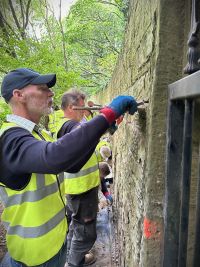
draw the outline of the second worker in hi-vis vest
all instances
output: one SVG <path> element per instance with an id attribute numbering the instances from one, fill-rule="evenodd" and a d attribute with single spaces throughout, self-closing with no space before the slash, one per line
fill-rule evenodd
<path id="1" fill-rule="evenodd" d="M 89 122 L 65 135 L 57 141 L 53 141 L 51 137 L 44 131 L 40 131 L 38 125 L 42 116 L 50 114 L 52 110 L 54 92 L 50 88 L 54 86 L 56 82 L 56 75 L 52 74 L 42 75 L 35 71 L 25 68 L 19 68 L 8 73 L 3 79 L 1 87 L 1 95 L 10 106 L 12 114 L 8 115 L 6 120 L 0 130 L 0 149 L 1 153 L 0 162 L 0 195 L 4 208 L 1 219 L 7 231 L 6 241 L 8 250 L 10 257 L 8 266 L 17 267 L 32 266 L 42 267 L 46 266 L 51 267 L 64 267 L 66 259 L 67 246 L 66 237 L 68 228 L 67 226 L 64 176 L 63 172 L 77 173 L 86 163 L 93 153 L 100 137 L 121 114 L 127 111 L 132 114 L 138 109 L 134 98 L 127 96 L 120 96 L 114 99 L 108 107 L 102 109 L 101 114 Z"/>
<path id="2" fill-rule="evenodd" d="M 71 221 L 67 240 L 68 252 L 68 266 L 81 266 L 82 263 L 85 266 L 91 264 L 96 260 L 94 256 L 90 251 L 96 239 L 96 222 L 98 206 L 98 189 L 100 182 L 99 169 L 97 157 L 94 152 L 79 172 L 75 173 L 65 173 L 64 176 L 65 177 L 64 181 L 67 198 L 67 208 L 69 215 L 71 214 Z M 57 138 L 61 137 L 66 134 L 79 127 L 84 115 L 84 110 L 75 110 L 72 108 L 76 106 L 81 107 L 85 107 L 85 95 L 79 91 L 73 89 L 62 96 L 61 107 L 64 112 L 64 119 L 60 121 L 60 125 L 57 129 Z"/>

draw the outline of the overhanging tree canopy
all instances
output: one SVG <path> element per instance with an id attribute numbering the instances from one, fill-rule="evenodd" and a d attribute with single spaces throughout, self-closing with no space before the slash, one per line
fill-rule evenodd
<path id="1" fill-rule="evenodd" d="M 105 87 L 110 78 L 121 48 L 124 33 L 124 29 L 126 18 L 127 5 L 126 0 L 78 0 L 71 9 L 69 15 L 65 18 L 61 20 L 61 13 L 58 19 L 47 0 L 36 1 L 36 0 L 4 0 L 0 2 L 0 38 L 1 42 L 0 47 L 1 58 L 0 65 L 0 77 L 10 70 L 19 67 L 28 67 L 36 70 L 42 73 L 55 72 L 57 75 L 58 81 L 55 87 L 57 99 L 59 99 L 60 95 L 69 88 L 73 86 L 80 87 L 88 94 L 94 93 Z M 59 0 L 59 6 L 61 11 L 63 1 Z"/>

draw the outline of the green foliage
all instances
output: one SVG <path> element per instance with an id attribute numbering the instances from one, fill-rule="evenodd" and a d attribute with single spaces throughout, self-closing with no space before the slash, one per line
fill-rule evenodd
<path id="1" fill-rule="evenodd" d="M 89 95 L 97 92 L 106 86 L 112 74 L 122 44 L 126 19 L 127 4 L 127 0 L 78 0 L 72 7 L 69 15 L 63 20 L 56 18 L 51 7 L 48 4 L 47 0 L 22 0 L 10 1 L 2 0 L 0 3 L 0 49 L 1 58 L 0 65 L 0 80 L 9 70 L 21 67 L 28 67 L 42 73 L 57 73 L 57 83 L 54 88 L 55 94 L 55 101 L 59 104 L 61 95 L 71 87 L 81 88 Z M 1 101 L 0 105 L 1 109 L 1 114 L 0 121 L 4 118 L 5 114 L 8 110 L 6 104 Z M 12 4 L 14 9 L 12 11 Z"/>
<path id="2" fill-rule="evenodd" d="M 69 67 L 75 71 L 79 71 L 84 83 L 81 87 L 90 93 L 94 93 L 104 88 L 111 77 L 118 55 L 120 51 L 123 38 L 125 23 L 124 15 L 114 1 L 79 0 L 78 0 L 72 8 L 70 13 L 66 21 L 66 37 L 65 39 L 68 44 L 68 55 Z"/>
<path id="3" fill-rule="evenodd" d="M 4 102 L 4 100 L 0 98 L 0 126 L 2 125 L 3 121 L 5 121 L 6 116 L 9 112 L 10 114 L 10 109 L 8 105 Z"/>

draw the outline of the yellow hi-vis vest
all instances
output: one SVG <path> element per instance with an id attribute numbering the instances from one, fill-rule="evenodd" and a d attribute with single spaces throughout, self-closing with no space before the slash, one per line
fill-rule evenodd
<path id="1" fill-rule="evenodd" d="M 48 127 L 49 131 L 53 134 L 55 133 L 57 128 L 60 121 L 64 116 L 64 112 L 62 110 L 59 110 L 55 111 L 53 113 L 49 114 L 49 118 Z"/>
<path id="2" fill-rule="evenodd" d="M 21 190 L 12 190 L 6 187 L 0 186 L 0 196 L 5 208 L 2 214 L 2 220 L 7 232 L 6 238 L 8 250 L 12 258 L 29 266 L 39 265 L 47 261 L 57 254 L 65 241 L 67 230 L 68 230 L 65 212 L 64 177 L 64 173 L 59 174 L 58 176 L 51 174 L 47 174 L 33 173 L 27 186 Z M 12 127 L 21 127 L 14 123 L 4 123 L 0 131 L 0 135 Z M 52 141 L 52 139 L 45 131 L 41 131 L 46 141 Z M 31 133 L 36 139 L 41 140 L 41 138 L 34 132 Z"/>
<path id="3" fill-rule="evenodd" d="M 78 173 L 69 173 L 65 172 L 64 174 L 65 192 L 67 194 L 80 194 L 86 192 L 91 189 L 97 187 L 100 183 L 99 169 L 97 157 L 95 153 L 93 153 L 89 160 L 87 162 Z M 68 118 L 64 118 L 60 123 L 59 127 L 57 131 L 58 133 L 64 123 L 69 120 Z"/>
<path id="4" fill-rule="evenodd" d="M 92 112 L 92 115 L 91 113 L 88 117 L 86 116 L 83 117 L 87 120 L 85 121 L 89 121 L 99 114 L 100 113 L 95 112 Z"/>

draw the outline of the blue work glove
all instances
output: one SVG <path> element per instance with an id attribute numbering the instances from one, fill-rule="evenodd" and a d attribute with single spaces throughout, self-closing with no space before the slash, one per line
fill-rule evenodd
<path id="1" fill-rule="evenodd" d="M 118 118 L 126 112 L 127 112 L 132 115 L 137 111 L 137 103 L 135 99 L 131 96 L 119 96 L 115 98 L 114 98 L 110 104 L 108 106 L 101 109 L 100 112 L 101 113 L 104 115 L 107 120 L 109 124 L 111 124 Z"/>
<path id="2" fill-rule="evenodd" d="M 114 110 L 117 116 L 115 117 L 118 117 L 122 115 L 126 112 L 127 112 L 131 115 L 133 115 L 137 110 L 137 103 L 133 96 L 126 96 L 120 95 L 122 96 L 118 96 L 112 100 L 112 102 L 107 106 L 109 107 L 113 110 Z"/>
<path id="3" fill-rule="evenodd" d="M 106 198 L 109 204 L 112 205 L 113 201 L 113 199 L 111 195 L 109 194 L 110 195 L 106 195 Z"/>

